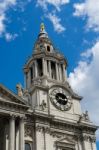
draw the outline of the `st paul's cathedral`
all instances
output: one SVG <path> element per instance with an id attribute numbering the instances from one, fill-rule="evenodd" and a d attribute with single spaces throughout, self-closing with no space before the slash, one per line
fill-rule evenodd
<path id="1" fill-rule="evenodd" d="M 66 58 L 61 53 L 57 51 L 45 30 L 44 24 L 41 23 L 40 32 L 34 45 L 32 56 L 29 59 L 24 66 L 25 86 L 26 87 L 22 87 L 20 83 L 16 85 L 17 90 L 17 94 L 11 91 L 7 88 L 4 85 L 0 84 L 0 150 L 96 150 L 96 141 L 95 132 L 98 128 L 90 121 L 87 110 L 84 114 L 81 110 L 81 103 L 82 97 L 76 94 L 72 89 L 68 81 L 67 75 L 66 73 L 68 64 Z"/>

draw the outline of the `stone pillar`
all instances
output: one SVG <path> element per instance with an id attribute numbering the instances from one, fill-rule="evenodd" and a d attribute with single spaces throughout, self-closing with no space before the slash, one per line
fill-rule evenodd
<path id="1" fill-rule="evenodd" d="M 51 61 L 49 59 L 48 63 L 49 71 L 49 76 L 51 79 Z"/>
<path id="2" fill-rule="evenodd" d="M 42 63 L 43 71 L 43 75 L 45 75 L 45 71 L 46 67 L 45 66 L 45 61 L 43 57 L 42 59 Z"/>
<path id="3" fill-rule="evenodd" d="M 55 63 L 56 73 L 56 79 L 59 80 L 59 76 L 58 69 L 58 65 L 59 64 Z"/>
<path id="4" fill-rule="evenodd" d="M 16 150 L 19 150 L 19 125 L 16 129 Z"/>
<path id="5" fill-rule="evenodd" d="M 34 63 L 34 61 L 32 65 L 33 75 L 33 80 L 35 76 L 34 71 L 35 70 L 34 67 L 35 66 Z"/>
<path id="6" fill-rule="evenodd" d="M 47 65 L 47 60 L 44 60 L 44 65 L 45 69 L 44 67 L 45 71 L 45 75 L 47 75 L 47 68 L 48 70 Z"/>
<path id="7" fill-rule="evenodd" d="M 91 142 L 92 150 L 97 150 L 96 145 L 96 137 L 94 135 L 91 139 Z"/>
<path id="8" fill-rule="evenodd" d="M 24 150 L 24 118 L 21 117 L 19 123 L 19 150 Z"/>
<path id="9" fill-rule="evenodd" d="M 36 150 L 45 150 L 44 142 L 44 138 L 43 129 L 39 129 L 39 127 L 36 127 Z"/>
<path id="10" fill-rule="evenodd" d="M 62 78 L 62 73 L 61 64 L 59 64 L 59 79 L 61 82 Z"/>
<path id="11" fill-rule="evenodd" d="M 15 148 L 15 117 L 13 116 L 11 116 L 9 122 L 9 150 L 14 150 Z"/>
<path id="12" fill-rule="evenodd" d="M 83 135 L 83 150 L 93 150 L 91 144 L 89 135 Z"/>
<path id="13" fill-rule="evenodd" d="M 37 64 L 37 60 L 35 60 L 34 64 L 35 62 L 35 79 L 38 75 L 38 71 Z"/>
<path id="14" fill-rule="evenodd" d="M 97 150 L 95 141 L 93 144 L 92 142 L 92 150 Z"/>
<path id="15" fill-rule="evenodd" d="M 65 65 L 63 63 L 63 80 L 66 81 L 66 74 Z"/>
<path id="16" fill-rule="evenodd" d="M 31 78 L 30 69 L 27 74 L 27 87 L 29 88 L 31 85 Z"/>

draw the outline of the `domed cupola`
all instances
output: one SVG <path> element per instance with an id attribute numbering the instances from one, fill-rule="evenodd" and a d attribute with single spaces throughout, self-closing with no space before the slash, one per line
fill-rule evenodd
<path id="1" fill-rule="evenodd" d="M 24 68 L 25 75 L 26 79 L 26 87 L 27 89 L 31 88 L 34 84 L 39 84 L 45 86 L 47 86 L 54 83 L 55 82 L 59 83 L 63 83 L 65 82 L 67 78 L 66 77 L 66 73 L 67 61 L 61 53 L 57 52 L 57 51 L 53 45 L 53 44 L 49 38 L 47 32 L 45 30 L 44 24 L 41 24 L 40 31 L 40 32 L 36 41 L 34 45 L 33 53 L 31 58 L 29 59 Z"/>
<path id="2" fill-rule="evenodd" d="M 37 41 L 36 41 L 34 46 L 33 53 L 43 52 L 48 53 L 46 52 L 50 53 L 54 53 L 54 49 L 55 50 L 51 41 L 48 36 L 47 32 L 46 32 L 44 24 L 42 23 L 40 27 L 40 32 L 38 36 Z"/>

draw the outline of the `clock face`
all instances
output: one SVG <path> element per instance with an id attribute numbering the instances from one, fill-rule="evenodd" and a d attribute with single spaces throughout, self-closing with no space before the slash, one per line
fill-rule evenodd
<path id="1" fill-rule="evenodd" d="M 64 92 L 66 91 L 61 88 L 55 88 L 57 89 L 52 89 L 54 90 L 50 93 L 49 97 L 50 95 L 50 99 L 54 106 L 58 109 L 65 111 L 70 109 L 71 108 L 71 104 L 72 104 L 70 96 L 67 96 L 66 92 Z"/>

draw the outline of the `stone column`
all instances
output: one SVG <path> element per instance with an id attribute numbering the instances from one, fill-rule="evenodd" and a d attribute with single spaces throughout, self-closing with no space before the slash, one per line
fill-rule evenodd
<path id="1" fill-rule="evenodd" d="M 43 67 L 42 65 L 43 69 L 43 75 L 45 75 L 45 71 L 46 67 L 45 66 L 45 61 L 43 57 L 42 59 L 42 63 Z"/>
<path id="2" fill-rule="evenodd" d="M 59 64 L 59 78 L 60 82 L 62 79 L 62 75 L 61 64 Z"/>
<path id="3" fill-rule="evenodd" d="M 83 135 L 83 150 L 93 150 L 91 144 L 89 135 Z"/>
<path id="4" fill-rule="evenodd" d="M 97 150 L 96 145 L 96 137 L 94 136 L 92 137 L 91 138 L 91 144 L 92 150 Z"/>
<path id="5" fill-rule="evenodd" d="M 56 63 L 55 62 L 56 74 L 56 79 L 59 80 L 58 68 L 58 64 Z"/>
<path id="6" fill-rule="evenodd" d="M 35 76 L 34 71 L 35 70 L 34 67 L 35 66 L 34 63 L 34 61 L 32 65 L 33 75 L 33 80 Z"/>
<path id="7" fill-rule="evenodd" d="M 45 150 L 44 141 L 43 129 L 39 129 L 39 127 L 36 127 L 36 150 Z"/>
<path id="8" fill-rule="evenodd" d="M 63 77 L 64 79 L 62 80 L 66 81 L 66 74 L 65 65 L 63 63 Z"/>
<path id="9" fill-rule="evenodd" d="M 49 76 L 51 79 L 51 61 L 49 59 L 48 63 L 49 71 Z"/>
<path id="10" fill-rule="evenodd" d="M 35 60 L 34 64 L 35 62 L 35 79 L 38 75 L 38 71 L 37 64 L 37 60 Z"/>
<path id="11" fill-rule="evenodd" d="M 16 150 L 19 150 L 19 125 L 16 129 Z"/>
<path id="12" fill-rule="evenodd" d="M 25 118 L 21 117 L 19 123 L 19 150 L 24 150 L 24 119 Z"/>
<path id="13" fill-rule="evenodd" d="M 9 150 L 14 150 L 15 148 L 15 117 L 13 116 L 11 116 L 9 122 Z"/>
<path id="14" fill-rule="evenodd" d="M 31 78 L 30 69 L 27 74 L 27 87 L 29 88 L 31 84 Z"/>
<path id="15" fill-rule="evenodd" d="M 45 74 L 47 77 L 47 71 L 48 69 L 47 66 L 48 68 L 47 64 L 47 60 L 45 60 Z"/>

